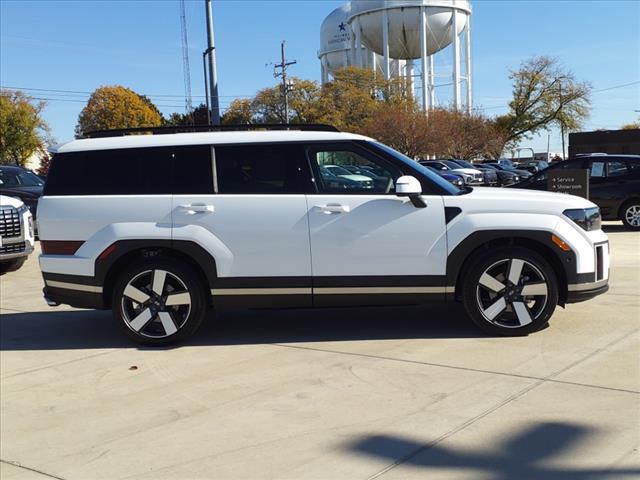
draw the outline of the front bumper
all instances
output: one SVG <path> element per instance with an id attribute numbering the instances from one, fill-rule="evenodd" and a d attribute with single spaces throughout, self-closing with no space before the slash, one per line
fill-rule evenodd
<path id="1" fill-rule="evenodd" d="M 569 283 L 567 287 L 567 298 L 566 303 L 576 303 L 588 300 L 608 291 L 609 287 L 609 273 L 610 269 L 609 246 L 608 241 L 595 243 L 594 246 L 594 272 L 588 273 L 578 274 L 575 279 L 575 283 Z"/>
<path id="2" fill-rule="evenodd" d="M 609 289 L 608 279 L 602 280 L 604 281 L 574 285 L 569 285 L 567 296 L 567 303 L 577 303 L 589 300 L 599 295 L 606 293 Z"/>

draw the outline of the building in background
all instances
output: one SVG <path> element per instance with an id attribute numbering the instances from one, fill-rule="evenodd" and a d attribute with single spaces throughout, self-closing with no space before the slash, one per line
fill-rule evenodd
<path id="1" fill-rule="evenodd" d="M 569 158 L 579 154 L 598 153 L 621 154 L 633 154 L 640 155 L 640 129 L 625 129 L 621 130 L 603 130 L 588 132 L 569 133 Z"/>
<path id="2" fill-rule="evenodd" d="M 470 32 L 471 6 L 469 0 L 353 0 L 329 14 L 321 25 L 319 58 L 321 65 L 322 82 L 327 83 L 336 70 L 348 66 L 356 66 L 373 70 L 387 79 L 398 77 L 406 78 L 425 111 L 438 105 L 436 87 L 452 87 L 451 102 L 454 108 L 470 111 L 472 107 L 471 41 Z M 436 72 L 433 56 L 451 46 L 451 69 Z"/>

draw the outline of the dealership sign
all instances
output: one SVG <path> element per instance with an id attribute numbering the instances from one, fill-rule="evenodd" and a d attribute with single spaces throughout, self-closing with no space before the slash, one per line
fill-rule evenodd
<path id="1" fill-rule="evenodd" d="M 549 191 L 565 193 L 582 197 L 588 199 L 589 197 L 589 170 L 585 169 L 552 169 L 547 172 L 547 182 Z"/>

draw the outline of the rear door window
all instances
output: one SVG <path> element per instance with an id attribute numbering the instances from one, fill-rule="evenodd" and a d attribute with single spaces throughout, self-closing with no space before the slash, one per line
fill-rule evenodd
<path id="1" fill-rule="evenodd" d="M 314 191 L 308 164 L 305 159 L 303 146 L 296 144 L 255 144 L 251 145 L 215 146 L 215 160 L 217 176 L 218 193 L 223 194 L 302 194 Z"/>

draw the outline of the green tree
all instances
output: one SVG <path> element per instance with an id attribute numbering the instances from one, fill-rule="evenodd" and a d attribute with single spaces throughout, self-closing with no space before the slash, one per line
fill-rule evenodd
<path id="1" fill-rule="evenodd" d="M 78 135 L 91 130 L 100 130 L 126 128 L 161 126 L 165 121 L 155 105 L 147 97 L 142 96 L 127 88 L 117 85 L 100 87 L 92 93 L 87 104 L 79 115 L 76 131 Z"/>
<path id="2" fill-rule="evenodd" d="M 49 138 L 49 129 L 41 114 L 46 102 L 36 102 L 30 97 L 19 91 L 0 90 L 0 164 L 12 164 L 23 165 L 31 155 L 43 147 Z"/>
<path id="3" fill-rule="evenodd" d="M 172 126 L 204 125 L 209 125 L 209 112 L 205 104 L 201 104 L 195 108 L 188 114 L 176 113 L 172 113 L 165 122 L 165 125 Z"/>
<path id="4" fill-rule="evenodd" d="M 566 131 L 578 130 L 589 115 L 591 87 L 589 83 L 577 81 L 573 74 L 563 68 L 557 58 L 540 56 L 525 61 L 518 70 L 512 71 L 510 77 L 513 81 L 513 98 L 509 104 L 510 110 L 506 115 L 496 118 L 496 126 L 504 132 L 505 142 L 513 144 L 542 130 L 547 130 L 553 126 L 559 126 Z"/>

